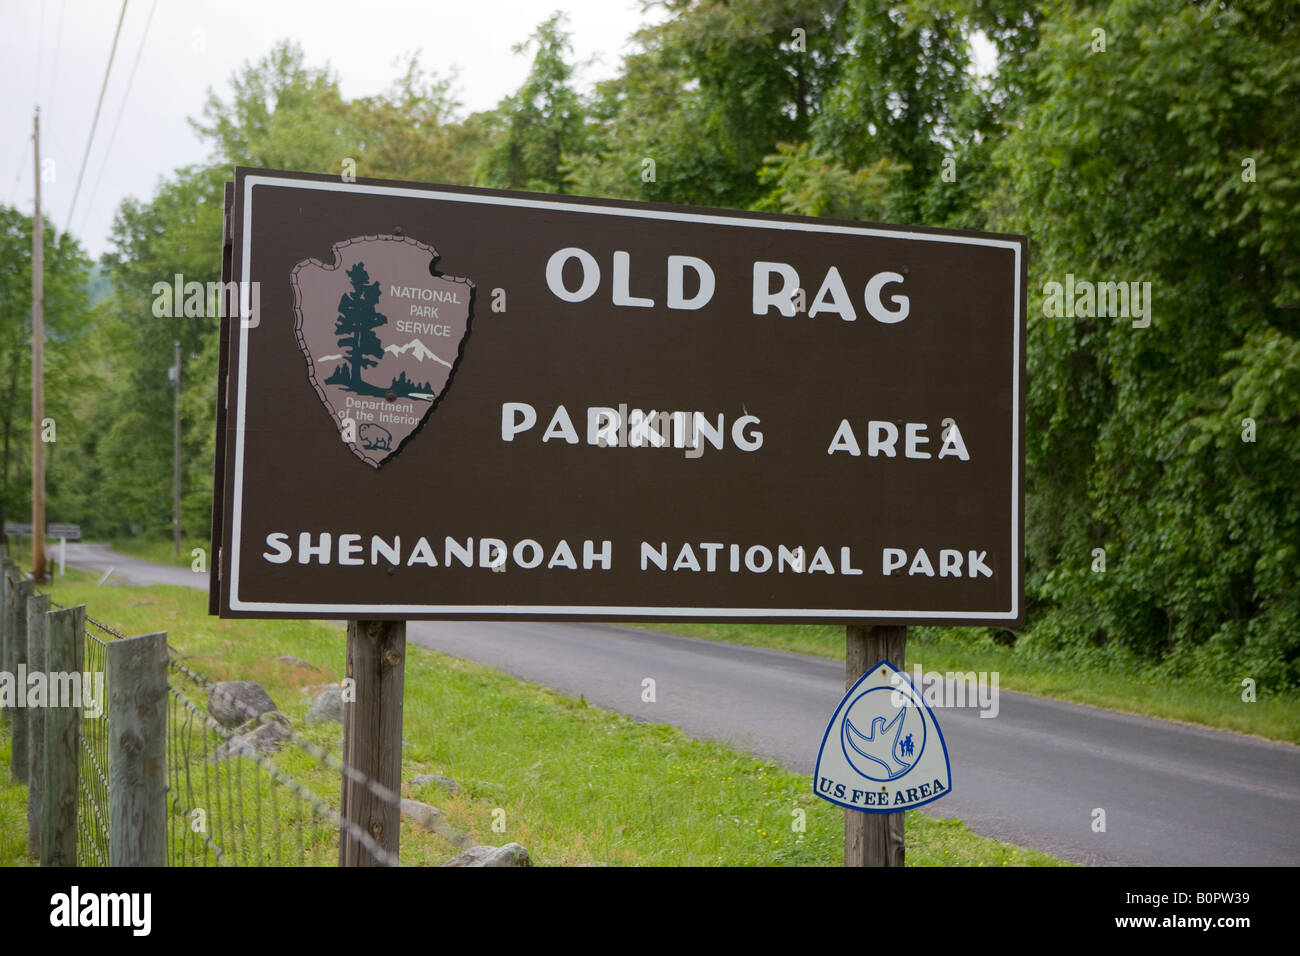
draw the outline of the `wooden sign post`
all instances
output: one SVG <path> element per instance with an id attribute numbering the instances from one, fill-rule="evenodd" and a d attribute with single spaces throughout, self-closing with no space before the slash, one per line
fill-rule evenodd
<path id="1" fill-rule="evenodd" d="M 905 851 L 904 812 L 881 814 L 845 809 L 845 843 L 844 866 L 851 867 L 904 866 Z M 900 626 L 848 625 L 846 629 L 846 690 L 850 689 L 877 661 L 887 660 L 900 671 L 904 670 L 907 627 Z"/>
<path id="2" fill-rule="evenodd" d="M 402 723 L 406 626 L 405 621 L 348 621 L 346 670 L 352 693 L 344 698 L 344 765 L 393 792 L 395 798 L 387 802 L 346 772 L 343 776 L 341 816 L 370 834 L 383 849 L 395 857 L 399 854 L 401 766 L 402 756 Z M 379 866 L 383 864 L 344 828 L 340 835 L 340 866 Z"/>

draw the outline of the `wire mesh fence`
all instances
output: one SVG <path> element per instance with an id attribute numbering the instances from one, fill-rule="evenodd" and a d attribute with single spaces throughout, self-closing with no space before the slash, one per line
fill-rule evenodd
<path id="1" fill-rule="evenodd" d="M 169 803 L 168 860 L 174 866 L 234 865 L 238 866 L 337 865 L 338 823 L 331 824 L 332 808 L 303 785 L 284 773 L 261 749 L 264 741 L 280 739 L 276 721 L 260 722 L 254 731 L 240 735 L 225 727 L 191 699 L 186 690 L 202 689 L 187 670 L 169 660 L 168 750 L 168 789 Z M 271 731 L 258 737 L 263 727 Z"/>
<path id="2" fill-rule="evenodd" d="M 246 710 L 244 722 L 233 730 L 221 724 L 192 698 L 222 696 L 221 688 L 180 662 L 174 650 L 169 654 L 168 761 L 169 822 L 168 855 L 171 866 L 233 865 L 238 866 L 337 866 L 340 833 L 345 830 L 382 865 L 395 866 L 399 861 L 364 830 L 280 767 L 271 756 L 282 746 L 331 772 L 334 780 L 347 777 L 364 785 L 382 800 L 396 806 L 401 797 L 342 763 L 339 759 L 294 731 L 279 713 Z M 226 696 L 222 712 L 241 709 L 239 701 Z"/>
<path id="3" fill-rule="evenodd" d="M 363 847 L 379 865 L 398 866 L 398 857 L 285 768 L 332 781 L 352 780 L 392 807 L 400 805 L 400 796 L 344 763 L 337 756 L 300 735 L 280 713 L 249 710 L 225 690 L 185 664 L 176 648 L 166 645 L 165 790 L 166 864 L 170 866 L 338 866 L 341 833 Z M 129 639 L 112 627 L 85 614 L 82 635 L 84 672 L 103 677 L 94 707 L 83 708 L 77 762 L 76 860 L 78 866 L 108 866 L 112 858 L 110 752 L 114 734 L 108 673 L 115 643 Z M 219 704 L 222 718 L 236 726 L 226 726 L 212 714 Z M 64 606 L 52 601 L 49 606 L 62 610 Z"/>
<path id="4" fill-rule="evenodd" d="M 77 848 L 77 866 L 107 866 L 109 861 L 109 806 L 108 743 L 109 739 L 108 690 L 105 682 L 102 700 L 90 711 L 83 710 L 81 725 L 78 777 Z M 89 674 L 107 674 L 107 643 L 120 637 L 115 631 L 87 617 L 84 632 L 83 668 Z"/>

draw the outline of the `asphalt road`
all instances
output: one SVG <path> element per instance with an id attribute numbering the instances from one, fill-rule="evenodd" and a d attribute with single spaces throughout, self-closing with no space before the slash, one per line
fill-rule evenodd
<path id="1" fill-rule="evenodd" d="M 997 717 L 980 717 L 976 708 L 935 709 L 950 752 L 953 782 L 952 794 L 925 808 L 931 815 L 959 818 L 979 834 L 1037 848 L 1077 862 L 1098 864 L 1247 866 L 1300 864 L 1300 748 L 1240 735 L 1001 691 Z M 694 737 L 715 739 L 770 759 L 797 772 L 810 773 L 828 720 L 843 692 L 842 662 L 605 624 L 411 622 L 407 635 L 414 643 L 473 660 L 635 717 L 676 725 Z M 206 576 L 121 556 L 97 545 L 69 545 L 68 564 L 101 573 L 112 566 L 114 579 L 141 584 L 166 583 L 206 588 Z M 642 702 L 642 681 L 655 680 L 656 702 Z M 1093 832 L 1094 810 L 1105 810 L 1105 832 Z"/>

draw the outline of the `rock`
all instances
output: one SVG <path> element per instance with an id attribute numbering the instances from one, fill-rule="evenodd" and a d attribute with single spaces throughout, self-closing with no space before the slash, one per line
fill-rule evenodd
<path id="1" fill-rule="evenodd" d="M 213 718 L 224 727 L 235 728 L 266 713 L 279 710 L 276 705 L 263 688 L 254 681 L 228 681 L 214 684 L 209 691 L 208 708 Z"/>
<path id="2" fill-rule="evenodd" d="M 460 791 L 460 785 L 455 781 L 450 778 L 443 776 L 428 774 L 421 774 L 413 778 L 412 783 L 414 787 L 422 787 L 430 784 L 434 784 L 445 789 L 450 793 L 454 795 Z"/>
<path id="3" fill-rule="evenodd" d="M 455 844 L 461 847 L 467 847 L 472 845 L 472 841 L 468 835 L 457 830 L 440 822 L 434 829 L 437 834 L 446 840 Z"/>
<path id="4" fill-rule="evenodd" d="M 341 687 L 331 686 L 320 692 L 306 715 L 305 719 L 308 724 L 317 724 L 331 722 L 343 723 L 344 715 L 342 692 Z"/>
<path id="5" fill-rule="evenodd" d="M 438 809 L 430 805 L 412 799 L 402 798 L 400 804 L 400 811 L 402 815 L 411 818 L 414 822 L 431 830 L 437 830 L 437 819 L 441 813 Z"/>
<path id="6" fill-rule="evenodd" d="M 314 671 L 318 671 L 321 669 L 299 657 L 291 655 L 283 655 L 275 658 L 275 661 L 292 667 L 307 669 Z"/>
<path id="7" fill-rule="evenodd" d="M 279 749 L 280 744 L 292 736 L 287 721 L 282 715 L 274 714 L 260 721 L 250 721 L 239 727 L 236 733 L 216 750 L 214 759 L 220 760 L 239 755 L 253 757 L 269 754 Z"/>
<path id="8" fill-rule="evenodd" d="M 441 865 L 445 867 L 524 867 L 531 865 L 528 853 L 525 848 L 515 842 L 501 847 L 483 845 L 471 847 L 452 859 Z"/>

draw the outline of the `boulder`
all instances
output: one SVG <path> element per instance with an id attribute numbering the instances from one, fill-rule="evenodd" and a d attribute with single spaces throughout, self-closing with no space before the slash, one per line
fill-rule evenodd
<path id="1" fill-rule="evenodd" d="M 274 714 L 260 721 L 250 721 L 238 728 L 235 734 L 218 748 L 214 755 L 214 759 L 221 760 L 234 756 L 258 757 L 278 750 L 281 744 L 292 737 L 287 721 L 282 715 Z"/>
<path id="2" fill-rule="evenodd" d="M 253 681 L 227 681 L 214 684 L 210 689 L 208 699 L 208 710 L 212 717 L 221 725 L 228 728 L 236 728 L 265 713 L 277 711 L 277 706 L 262 687 Z"/>
<path id="3" fill-rule="evenodd" d="M 342 689 L 338 686 L 331 686 L 320 692 L 314 701 L 305 718 L 306 722 L 311 725 L 332 722 L 343 723 L 344 715 Z"/>
<path id="4" fill-rule="evenodd" d="M 501 847 L 482 845 L 472 847 L 441 865 L 447 867 L 526 867 L 531 865 L 528 853 L 525 848 L 515 842 Z"/>
<path id="5" fill-rule="evenodd" d="M 412 799 L 402 798 L 400 805 L 400 811 L 402 815 L 408 817 L 418 824 L 432 830 L 436 830 L 440 813 L 438 809 L 430 805 Z"/>
<path id="6" fill-rule="evenodd" d="M 439 786 L 446 790 L 453 795 L 457 794 L 461 788 L 457 782 L 448 777 L 430 774 L 420 774 L 412 779 L 412 785 L 417 788 L 432 784 Z"/>
<path id="7" fill-rule="evenodd" d="M 306 669 L 319 672 L 320 668 L 301 658 L 293 655 L 283 655 L 275 658 L 276 662 L 292 667 Z"/>

